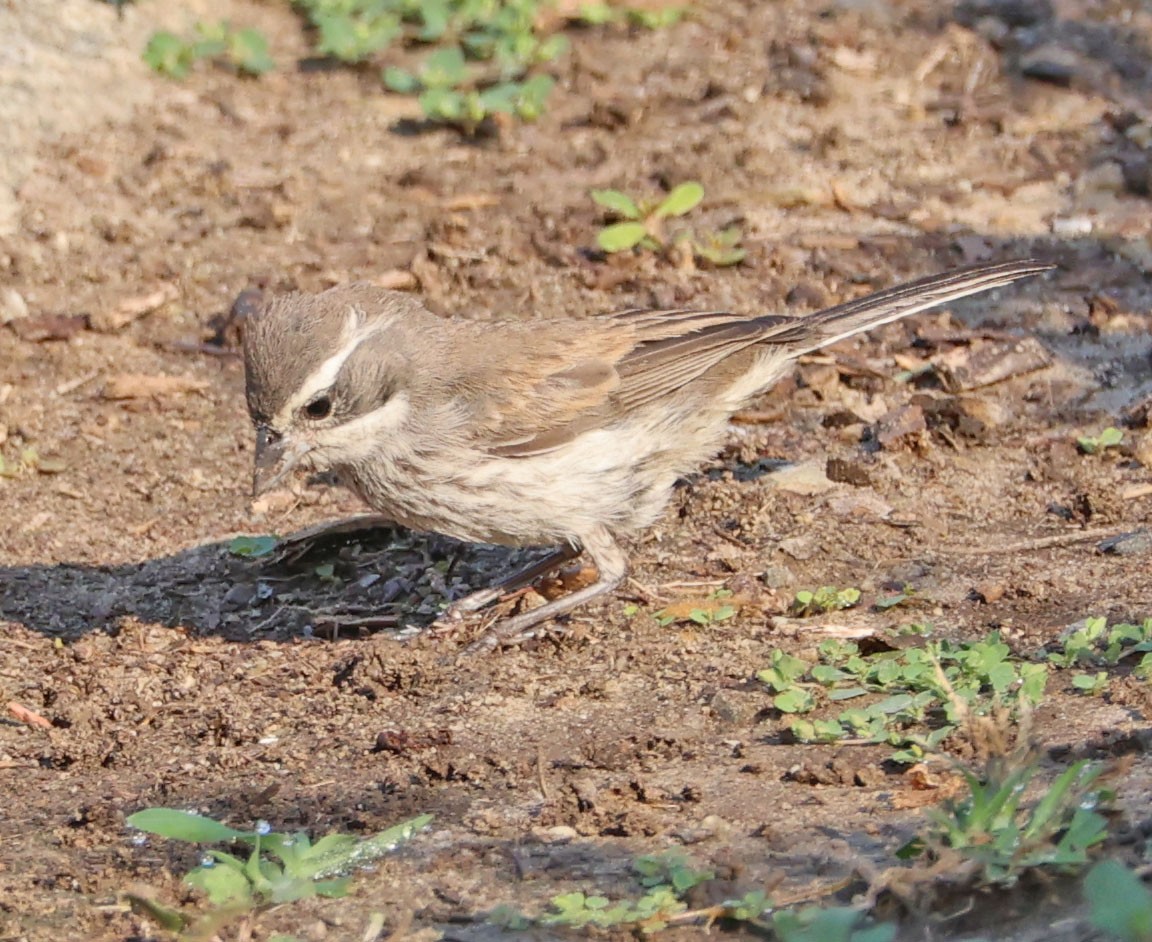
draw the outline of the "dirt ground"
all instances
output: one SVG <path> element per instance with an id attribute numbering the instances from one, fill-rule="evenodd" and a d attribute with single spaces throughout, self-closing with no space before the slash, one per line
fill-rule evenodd
<path id="1" fill-rule="evenodd" d="M 1151 151 L 1152 13 L 1139 0 L 940 3 L 936 0 L 714 1 L 668 31 L 577 30 L 549 110 L 539 122 L 476 141 L 420 126 L 410 101 L 383 95 L 373 74 L 291 66 L 307 49 L 287 5 L 219 1 L 196 9 L 265 31 L 284 67 L 256 82 L 205 69 L 174 86 L 128 57 L 122 80 L 148 88 L 127 116 L 45 138 L 19 188 L 18 222 L 0 250 L 0 453 L 11 476 L 0 477 L 0 696 L 42 714 L 51 729 L 0 719 L 0 940 L 152 939 L 155 927 L 117 902 L 124 887 L 144 882 L 172 900 L 195 853 L 157 841 L 135 844 L 123 818 L 147 805 L 196 809 L 236 824 L 369 834 L 415 814 L 434 813 L 434 827 L 359 881 L 351 899 L 279 908 L 255 921 L 255 938 L 285 930 L 309 939 L 360 939 L 371 912 L 417 937 L 491 938 L 483 914 L 503 902 L 533 913 L 570 889 L 634 893 L 627 866 L 635 855 L 679 846 L 747 889 L 765 882 L 797 894 L 883 865 L 921 824 L 925 799 L 882 747 L 795 745 L 755 676 L 777 648 L 804 654 L 831 633 L 874 633 L 915 619 L 952 638 L 977 638 L 994 628 L 1026 655 L 1089 615 L 1136 622 L 1152 614 L 1150 555 L 1102 552 L 1105 538 L 1146 527 L 1152 502 L 1152 281 Z M 252 444 L 237 357 L 200 347 L 244 288 L 314 290 L 357 277 L 410 286 L 445 314 L 550 316 L 650 304 L 802 311 L 961 263 L 1032 255 L 1056 261 L 1059 271 L 1012 289 L 895 325 L 811 359 L 732 427 L 730 448 L 681 488 L 662 524 L 632 547 L 636 581 L 567 621 L 567 633 L 476 659 L 460 657 L 471 634 L 404 641 L 364 612 L 426 625 L 444 587 L 478 586 L 513 562 L 506 551 L 455 546 L 441 538 L 382 530 L 292 561 L 260 564 L 228 553 L 232 536 L 286 532 L 361 511 L 349 494 L 312 481 L 253 508 L 248 495 Z M 701 226 L 742 225 L 749 257 L 741 267 L 701 271 L 646 257 L 605 259 L 590 249 L 603 218 L 587 191 L 606 185 L 645 195 L 690 178 L 706 186 Z M 1071 756 L 1133 755 L 1120 797 L 1129 828 L 1149 820 L 1148 688 L 1124 683 L 1103 699 L 1077 696 L 1059 679 L 1035 719 L 1055 772 Z M 1034 896 L 976 896 L 966 917 L 934 926 L 934 937 L 1085 938 L 1072 891 L 1055 885 Z M 917 607 L 801 620 L 783 617 L 797 588 L 859 586 L 868 603 L 898 584 L 916 588 Z M 1048 359 L 971 390 L 897 376 L 941 356 L 965 369 L 1032 337 Z M 657 624 L 654 611 L 731 588 L 740 612 L 717 625 Z M 1079 455 L 1075 437 L 1122 425 L 1126 443 L 1102 455 Z M 147 25 L 180 5 L 143 3 L 123 11 L 133 38 Z"/>

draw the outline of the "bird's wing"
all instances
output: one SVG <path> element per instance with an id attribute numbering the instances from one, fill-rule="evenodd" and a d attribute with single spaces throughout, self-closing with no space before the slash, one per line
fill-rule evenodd
<path id="1" fill-rule="evenodd" d="M 740 319 L 730 313 L 698 311 L 634 311 L 565 324 L 559 331 L 538 327 L 532 337 L 523 336 L 516 368 L 498 376 L 490 374 L 480 386 L 485 390 L 481 412 L 472 418 L 477 441 L 483 440 L 491 453 L 509 457 L 524 457 L 553 450 L 583 433 L 608 424 L 671 393 L 700 376 L 737 350 L 778 336 L 781 343 L 802 336 L 790 318 Z"/>
<path id="2" fill-rule="evenodd" d="M 977 265 L 899 285 L 823 311 L 796 318 L 773 315 L 745 318 L 723 311 L 633 310 L 539 330 L 530 324 L 517 349 L 525 352 L 501 383 L 488 384 L 489 389 L 504 389 L 490 401 L 489 451 L 506 456 L 527 456 L 555 449 L 590 429 L 601 427 L 663 399 L 709 372 L 730 356 L 753 345 L 781 345 L 785 356 L 795 357 L 870 328 L 966 296 L 1000 287 L 1052 268 L 1048 263 L 1028 259 Z"/>

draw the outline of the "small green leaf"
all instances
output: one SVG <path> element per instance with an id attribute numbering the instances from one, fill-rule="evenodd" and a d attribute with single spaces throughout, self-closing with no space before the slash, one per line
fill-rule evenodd
<path id="1" fill-rule="evenodd" d="M 609 189 L 603 190 L 592 190 L 590 195 L 597 204 L 629 220 L 638 220 L 641 216 L 640 209 L 632 198 L 621 191 Z"/>
<path id="2" fill-rule="evenodd" d="M 409 71 L 393 66 L 389 66 L 383 70 L 382 81 L 389 90 L 401 94 L 413 94 L 421 88 L 419 79 Z"/>
<path id="3" fill-rule="evenodd" d="M 174 809 L 153 808 L 142 810 L 128 817 L 126 823 L 131 827 L 170 839 L 202 843 L 220 843 L 251 836 L 251 832 L 237 830 L 207 817 Z"/>
<path id="4" fill-rule="evenodd" d="M 444 88 L 459 86 L 467 78 L 467 67 L 463 51 L 457 46 L 449 46 L 432 52 L 424 61 L 420 73 L 421 79 L 426 86 Z"/>
<path id="5" fill-rule="evenodd" d="M 162 31 L 152 35 L 148 42 L 142 57 L 143 61 L 157 73 L 176 79 L 184 78 L 190 70 L 193 60 L 191 46 L 178 36 L 170 32 Z"/>
<path id="6" fill-rule="evenodd" d="M 226 867 L 217 866 L 207 867 L 202 866 L 194 869 L 185 876 L 184 882 L 191 886 L 204 892 L 213 905 L 222 906 L 237 904 L 250 906 L 255 904 L 252 884 L 242 872 Z"/>
<path id="7" fill-rule="evenodd" d="M 638 222 L 623 222 L 606 227 L 599 232 L 597 239 L 598 244 L 602 250 L 611 253 L 623 251 L 634 248 L 647 236 L 647 229 L 644 223 Z"/>
<path id="8" fill-rule="evenodd" d="M 654 211 L 653 215 L 659 217 L 684 215 L 697 206 L 702 200 L 704 196 L 704 189 L 698 182 L 690 181 L 679 185 L 670 192 Z"/>
<path id="9" fill-rule="evenodd" d="M 1090 906 L 1092 923 L 1094 927 L 1127 942 L 1146 942 L 1152 938 L 1152 895 L 1142 881 L 1130 870 L 1115 860 L 1105 859 L 1093 866 L 1084 880 L 1084 894 Z"/>
<path id="10" fill-rule="evenodd" d="M 189 917 L 177 909 L 166 906 L 151 898 L 125 891 L 123 895 L 128 902 L 133 911 L 142 914 L 156 922 L 160 927 L 170 932 L 181 932 L 189 923 Z"/>
<path id="11" fill-rule="evenodd" d="M 250 558 L 262 557 L 273 552 L 279 544 L 278 538 L 271 535 L 264 536 L 240 536 L 235 538 L 229 543 L 228 550 L 233 555 Z"/>
<path id="12" fill-rule="evenodd" d="M 815 700 L 812 694 L 803 688 L 796 687 L 776 695 L 773 699 L 773 705 L 783 713 L 790 714 L 807 712 L 813 709 L 815 705 Z"/>
<path id="13" fill-rule="evenodd" d="M 240 30 L 231 35 L 229 46 L 229 56 L 239 70 L 249 75 L 258 76 L 275 69 L 275 63 L 269 54 L 268 41 L 260 31 L 249 28 Z"/>

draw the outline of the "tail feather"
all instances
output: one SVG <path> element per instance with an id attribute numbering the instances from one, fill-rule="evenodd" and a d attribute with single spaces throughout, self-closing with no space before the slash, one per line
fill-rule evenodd
<path id="1" fill-rule="evenodd" d="M 1035 259 L 1024 259 L 1003 263 L 975 265 L 943 274 L 926 277 L 820 311 L 802 319 L 808 335 L 797 354 L 809 353 L 861 332 L 954 300 L 1007 285 L 1054 268 L 1052 264 Z"/>

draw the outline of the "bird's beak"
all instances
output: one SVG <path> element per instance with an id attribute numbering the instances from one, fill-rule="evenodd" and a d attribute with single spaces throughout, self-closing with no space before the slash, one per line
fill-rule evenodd
<path id="1" fill-rule="evenodd" d="M 266 427 L 258 427 L 256 431 L 256 441 L 253 480 L 253 496 L 257 497 L 279 485 L 313 447 L 305 442 L 295 442 Z"/>

